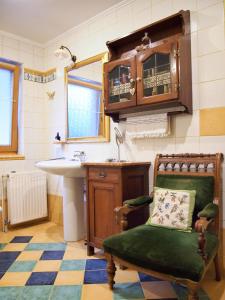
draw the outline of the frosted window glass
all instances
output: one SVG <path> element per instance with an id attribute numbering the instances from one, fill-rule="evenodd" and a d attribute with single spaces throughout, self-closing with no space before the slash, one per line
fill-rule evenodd
<path id="1" fill-rule="evenodd" d="M 12 121 L 12 117 L 13 95 L 13 72 L 9 70 L 1 69 L 0 70 L 0 146 L 7 146 L 11 145 L 11 139 Z"/>
<path id="2" fill-rule="evenodd" d="M 77 137 L 93 137 L 99 135 L 100 105 L 101 101 L 101 95 L 102 91 L 93 89 L 86 87 L 73 84 L 68 84 L 68 138 Z"/>

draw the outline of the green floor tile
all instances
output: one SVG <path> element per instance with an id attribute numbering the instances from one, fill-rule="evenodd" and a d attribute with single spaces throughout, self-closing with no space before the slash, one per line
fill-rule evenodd
<path id="1" fill-rule="evenodd" d="M 23 287 L 0 287 L 0 299 L 9 300 L 16 300 L 20 299 L 23 289 Z"/>
<path id="2" fill-rule="evenodd" d="M 82 286 L 78 285 L 73 285 L 75 286 L 55 286 L 53 287 L 53 291 L 50 298 L 52 300 L 80 300 L 81 296 L 81 292 Z"/>
<path id="3" fill-rule="evenodd" d="M 113 292 L 113 299 L 116 300 L 123 300 L 130 299 L 134 300 L 136 299 L 140 300 L 145 299 L 141 285 L 138 281 L 137 283 L 127 283 L 115 284 Z"/>
<path id="4" fill-rule="evenodd" d="M 85 269 L 86 261 L 87 260 L 63 260 L 61 264 L 60 269 L 62 271 L 68 271 L 79 270 L 83 270 Z"/>
<path id="5" fill-rule="evenodd" d="M 45 285 L 47 286 L 25 286 L 24 288 L 20 299 L 23 300 L 48 300 L 52 291 L 53 287 L 54 286 L 49 286 Z"/>
<path id="6" fill-rule="evenodd" d="M 3 250 L 4 248 L 7 244 L 5 243 L 0 243 L 0 250 Z"/>
<path id="7" fill-rule="evenodd" d="M 26 246 L 25 250 L 42 250 L 46 251 L 55 250 L 65 250 L 66 248 L 66 244 L 64 243 L 31 243 Z"/>
<path id="8" fill-rule="evenodd" d="M 15 261 L 10 267 L 8 270 L 8 272 L 29 272 L 33 271 L 34 268 L 37 262 L 38 261 Z"/>

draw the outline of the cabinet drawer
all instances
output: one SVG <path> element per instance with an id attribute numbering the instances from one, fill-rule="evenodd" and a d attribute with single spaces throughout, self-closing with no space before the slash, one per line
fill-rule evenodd
<path id="1" fill-rule="evenodd" d="M 109 168 L 96 168 L 92 167 L 90 168 L 89 169 L 89 174 L 88 179 L 91 180 L 107 181 L 110 182 L 119 182 L 120 180 L 120 170 L 113 169 Z"/>

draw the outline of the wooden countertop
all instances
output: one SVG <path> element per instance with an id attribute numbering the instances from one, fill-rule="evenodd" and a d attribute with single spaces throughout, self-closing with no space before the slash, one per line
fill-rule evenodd
<path id="1" fill-rule="evenodd" d="M 123 162 L 124 161 L 118 162 L 114 162 L 116 161 L 111 162 L 107 162 L 107 161 L 105 162 L 85 162 L 81 164 L 84 166 L 94 166 L 99 167 L 97 166 L 113 167 L 117 167 L 134 166 L 141 166 L 146 165 L 144 166 L 149 166 L 152 164 L 149 162 L 133 162 L 129 161 Z"/>

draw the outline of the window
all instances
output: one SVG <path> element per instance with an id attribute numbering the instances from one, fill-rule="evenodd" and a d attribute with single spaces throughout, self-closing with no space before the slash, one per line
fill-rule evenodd
<path id="1" fill-rule="evenodd" d="M 76 63 L 72 66 L 65 67 L 65 88 L 67 99 L 67 116 L 66 143 L 87 142 L 109 142 L 109 137 L 110 125 L 108 116 L 104 115 L 104 108 L 103 97 L 104 93 L 103 78 L 103 63 L 108 60 L 108 53 L 102 53 L 97 55 Z"/>
<path id="2" fill-rule="evenodd" d="M 83 78 L 76 78 L 72 79 L 69 79 L 68 84 L 68 138 L 90 137 L 94 137 L 99 135 L 100 128 L 100 120 L 101 100 L 102 88 L 101 83 L 96 82 L 92 81 L 88 81 Z"/>
<path id="3" fill-rule="evenodd" d="M 18 95 L 19 73 L 19 66 L 7 63 L 0 62 L 0 152 L 17 152 L 18 148 Z"/>

